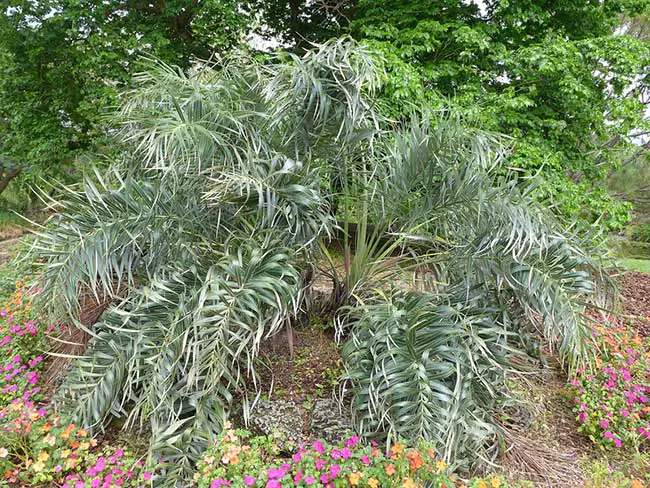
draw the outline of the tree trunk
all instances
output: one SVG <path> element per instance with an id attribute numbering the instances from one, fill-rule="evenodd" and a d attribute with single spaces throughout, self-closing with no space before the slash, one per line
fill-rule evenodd
<path id="1" fill-rule="evenodd" d="M 0 172 L 0 194 L 3 192 L 11 181 L 20 174 L 20 169 L 16 168 L 6 169 L 1 167 Z"/>

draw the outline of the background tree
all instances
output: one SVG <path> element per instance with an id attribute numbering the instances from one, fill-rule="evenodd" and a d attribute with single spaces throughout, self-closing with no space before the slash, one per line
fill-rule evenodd
<path id="1" fill-rule="evenodd" d="M 85 150 L 108 150 L 104 119 L 105 113 L 115 105 L 118 91 L 128 86 L 141 56 L 152 56 L 187 68 L 194 57 L 208 58 L 215 54 L 226 52 L 240 42 L 245 16 L 237 7 L 237 2 L 228 0 L 185 0 L 144 2 L 125 0 L 98 2 L 83 0 L 8 1 L 0 2 L 0 192 L 19 174 L 27 180 L 35 175 L 61 176 L 72 170 L 76 158 Z"/>
<path id="2" fill-rule="evenodd" d="M 437 109 L 453 107 L 470 115 L 480 127 L 514 136 L 516 149 L 506 164 L 517 167 L 525 176 L 541 172 L 543 179 L 540 196 L 566 216 L 594 221 L 600 218 L 606 226 L 618 228 L 628 219 L 629 205 L 609 196 L 602 181 L 617 166 L 639 156 L 639 148 L 633 135 L 647 131 L 645 90 L 650 56 L 648 40 L 635 34 L 643 23 L 635 20 L 649 8 L 646 0 L 627 0 L 600 2 L 590 0 L 548 1 L 502 1 L 468 2 L 458 0 L 428 1 L 358 0 L 342 5 L 336 2 L 316 2 L 300 14 L 305 23 L 304 29 L 292 34 L 296 48 L 305 48 L 304 39 L 317 41 L 332 31 L 326 29 L 328 20 L 317 14 L 327 9 L 338 14 L 337 22 L 358 39 L 365 39 L 385 60 L 388 79 L 382 95 L 385 113 L 397 118 L 409 114 L 411 104 L 424 105 Z M 286 32 L 285 19 L 278 16 L 277 7 L 285 2 L 269 2 L 265 19 L 268 24 Z"/>

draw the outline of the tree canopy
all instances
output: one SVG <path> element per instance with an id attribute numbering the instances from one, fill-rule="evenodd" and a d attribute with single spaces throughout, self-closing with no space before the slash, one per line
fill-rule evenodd
<path id="1" fill-rule="evenodd" d="M 479 126 L 512 136 L 516 141 L 516 150 L 507 163 L 529 176 L 540 171 L 544 178 L 539 196 L 557 207 L 561 214 L 593 221 L 601 217 L 608 227 L 619 227 L 628 219 L 629 206 L 606 195 L 602 182 L 609 172 L 640 155 L 634 135 L 646 132 L 647 78 L 650 55 L 648 41 L 638 34 L 649 2 L 642 0 L 603 2 L 589 0 L 549 1 L 503 1 L 469 2 L 457 0 L 428 1 L 360 0 L 352 2 L 314 2 L 311 12 L 301 12 L 292 32 L 297 48 L 305 46 L 304 40 L 330 35 L 332 20 L 324 18 L 322 12 L 328 12 L 340 29 L 369 44 L 384 61 L 389 78 L 382 95 L 386 114 L 402 118 L 416 105 L 426 105 L 435 109 L 454 107 L 471 115 Z M 266 21 L 284 32 L 290 8 L 278 17 L 276 5 L 287 2 L 270 2 Z M 306 27 L 296 32 L 299 18 Z"/>
<path id="2" fill-rule="evenodd" d="M 153 57 L 187 68 L 194 57 L 207 58 L 216 53 L 227 51 L 239 42 L 245 19 L 234 1 L 211 0 L 199 2 L 188 0 L 142 2 L 118 0 L 99 2 L 83 0 L 46 0 L 37 2 L 23 1 L 2 2 L 0 13 L 0 166 L 0 192 L 10 180 L 21 172 L 25 176 L 38 174 L 61 175 L 70 170 L 75 158 L 84 150 L 106 150 L 107 136 L 104 116 L 115 105 L 118 92 L 128 86 L 142 56 Z"/>

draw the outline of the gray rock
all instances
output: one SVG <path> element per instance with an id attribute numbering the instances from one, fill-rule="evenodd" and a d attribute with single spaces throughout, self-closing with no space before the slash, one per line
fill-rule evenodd
<path id="1" fill-rule="evenodd" d="M 278 443 L 281 447 L 289 449 L 302 443 L 305 441 L 304 431 L 304 416 L 302 411 L 294 402 L 277 400 L 262 400 L 257 403 L 253 412 L 251 412 L 250 424 L 263 435 L 277 437 Z"/>
<path id="2" fill-rule="evenodd" d="M 353 431 L 351 419 L 347 408 L 342 408 L 336 400 L 330 399 L 324 399 L 315 401 L 311 414 L 309 430 L 310 437 L 315 438 L 323 439 L 331 443 L 336 443 L 348 437 Z"/>

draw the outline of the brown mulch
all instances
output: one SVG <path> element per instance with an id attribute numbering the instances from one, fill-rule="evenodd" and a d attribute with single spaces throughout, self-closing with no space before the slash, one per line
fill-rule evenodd
<path id="1" fill-rule="evenodd" d="M 337 381 L 342 369 L 342 359 L 338 348 L 333 339 L 332 330 L 320 330 L 316 328 L 300 328 L 293 331 L 293 357 L 286 340 L 286 333 L 279 334 L 273 339 L 262 344 L 259 357 L 262 364 L 256 368 L 260 376 L 262 393 L 268 393 L 272 390 L 273 397 L 280 400 L 289 400 L 299 403 L 322 397 L 326 398 L 331 397 L 337 387 Z"/>
<path id="2" fill-rule="evenodd" d="M 638 330 L 641 335 L 650 336 L 650 274 L 635 272 L 628 272 L 618 277 L 618 282 L 620 289 L 621 312 L 624 323 L 632 326 Z"/>

